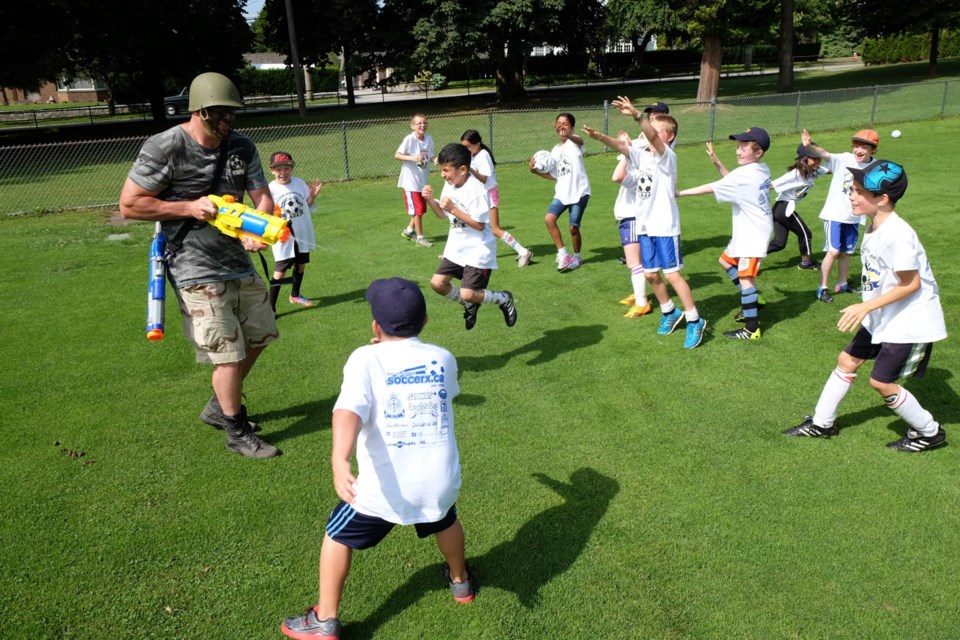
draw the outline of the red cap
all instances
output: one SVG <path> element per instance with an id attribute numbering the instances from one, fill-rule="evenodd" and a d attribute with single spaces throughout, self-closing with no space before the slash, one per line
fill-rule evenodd
<path id="1" fill-rule="evenodd" d="M 879 146 L 879 136 L 876 131 L 868 129 L 858 131 L 852 138 L 852 141 L 870 145 L 876 148 Z"/>

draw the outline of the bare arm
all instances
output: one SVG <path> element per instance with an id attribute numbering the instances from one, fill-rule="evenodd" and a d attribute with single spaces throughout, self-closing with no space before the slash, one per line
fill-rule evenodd
<path id="1" fill-rule="evenodd" d="M 351 460 L 356 438 L 361 426 L 360 416 L 346 409 L 338 409 L 333 412 L 332 423 L 332 444 L 331 461 L 334 487 L 338 495 L 344 502 L 351 503 L 355 500 L 355 492 L 353 488 L 357 478 L 352 474 Z"/>
<path id="2" fill-rule="evenodd" d="M 543 178 L 554 181 L 557 179 L 548 172 L 540 172 L 535 169 L 535 159 L 532 155 L 529 162 L 529 168 L 530 172 Z"/>
<path id="3" fill-rule="evenodd" d="M 426 185 L 422 191 L 422 195 L 426 203 L 437 216 L 442 219 L 446 219 L 446 214 L 440 207 L 439 203 L 433 196 L 433 187 L 430 185 Z"/>
<path id="4" fill-rule="evenodd" d="M 582 130 L 585 133 L 591 138 L 599 141 L 610 148 L 625 155 L 629 154 L 629 142 L 619 138 L 614 138 L 603 133 L 587 125 L 583 125 Z"/>
<path id="5" fill-rule="evenodd" d="M 831 155 L 828 151 L 816 145 L 811 143 L 811 137 L 807 129 L 803 129 L 801 135 L 801 139 L 803 146 L 807 148 L 809 151 L 822 160 L 830 160 Z"/>
<path id="6" fill-rule="evenodd" d="M 217 210 L 213 202 L 204 196 L 192 201 L 178 201 L 170 202 L 157 198 L 158 193 L 150 192 L 136 184 L 128 177 L 123 186 L 119 201 L 121 216 L 126 219 L 153 221 L 162 221 L 191 218 L 206 221 L 214 218 Z"/>
<path id="7" fill-rule="evenodd" d="M 486 184 L 487 180 L 488 180 L 488 176 L 482 174 L 475 169 L 471 167 L 469 170 L 472 175 L 479 180 L 482 184 Z"/>
<path id="8" fill-rule="evenodd" d="M 457 208 L 453 202 L 447 197 L 442 197 L 439 201 L 433 200 L 441 210 L 453 216 L 466 226 L 476 230 L 481 230 L 485 227 L 485 223 L 475 220 L 465 212 Z"/>
<path id="9" fill-rule="evenodd" d="M 870 312 L 908 296 L 919 290 L 921 286 L 919 273 L 916 269 L 908 271 L 897 271 L 898 284 L 893 288 L 880 296 L 867 301 L 852 305 L 841 310 L 841 317 L 837 324 L 839 330 L 843 332 L 854 330 Z"/>
<path id="10" fill-rule="evenodd" d="M 677 197 L 688 196 L 693 196 L 700 195 L 709 194 L 713 193 L 713 189 L 711 184 L 706 184 L 700 186 L 680 191 L 676 194 Z"/>
<path id="11" fill-rule="evenodd" d="M 726 176 L 729 172 L 717 155 L 715 154 L 712 142 L 706 142 L 706 151 L 711 161 L 720 173 L 721 177 Z"/>

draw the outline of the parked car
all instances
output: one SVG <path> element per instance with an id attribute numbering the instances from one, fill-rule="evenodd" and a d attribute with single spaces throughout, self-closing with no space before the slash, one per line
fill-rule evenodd
<path id="1" fill-rule="evenodd" d="M 176 95 L 164 97 L 164 110 L 168 116 L 175 116 L 182 112 L 187 111 L 189 99 L 189 91 L 187 87 L 184 87 L 180 93 Z"/>

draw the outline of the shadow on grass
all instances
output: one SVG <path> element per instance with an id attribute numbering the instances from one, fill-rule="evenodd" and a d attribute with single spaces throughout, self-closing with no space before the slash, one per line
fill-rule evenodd
<path id="1" fill-rule="evenodd" d="M 536 366 L 550 362 L 563 353 L 570 352 L 597 344 L 601 341 L 604 332 L 608 327 L 604 325 L 591 325 L 587 326 L 574 326 L 561 329 L 545 331 L 542 337 L 506 353 L 477 357 L 458 357 L 458 367 L 460 371 L 487 371 L 504 367 L 510 359 L 529 353 L 538 353 L 535 357 L 527 362 L 527 366 Z"/>
<path id="2" fill-rule="evenodd" d="M 337 396 L 332 396 L 325 399 L 304 403 L 281 409 L 262 413 L 258 412 L 253 418 L 264 425 L 264 431 L 261 435 L 272 444 L 276 444 L 284 440 L 298 437 L 317 431 L 330 428 L 331 415 Z M 290 425 L 278 431 L 272 431 L 269 426 L 271 420 L 287 420 L 291 418 L 295 419 Z"/>
<path id="3" fill-rule="evenodd" d="M 331 306 L 347 302 L 360 302 L 364 301 L 365 289 L 359 289 L 354 291 L 316 298 L 312 298 L 316 303 L 316 307 L 308 307 L 292 303 L 290 303 L 290 309 L 283 311 L 279 311 L 275 314 L 277 318 L 311 310 L 317 308 Z M 284 304 L 283 290 L 280 297 L 279 304 Z M 289 289 L 286 294 L 287 300 L 289 297 Z"/>
<path id="4" fill-rule="evenodd" d="M 536 515 L 519 529 L 511 540 L 505 541 L 481 556 L 467 558 L 479 595 L 484 589 L 495 588 L 513 592 L 524 607 L 531 609 L 539 604 L 541 591 L 552 579 L 568 570 L 581 555 L 596 525 L 603 517 L 620 488 L 617 481 L 589 468 L 581 468 L 571 474 L 569 483 L 556 480 L 542 473 L 531 474 L 534 479 L 563 498 L 563 502 Z M 434 564 L 415 573 L 364 621 L 347 625 L 344 635 L 353 638 L 372 638 L 382 623 L 401 614 L 420 600 L 426 593 L 447 588 L 443 578 L 442 564 Z"/>

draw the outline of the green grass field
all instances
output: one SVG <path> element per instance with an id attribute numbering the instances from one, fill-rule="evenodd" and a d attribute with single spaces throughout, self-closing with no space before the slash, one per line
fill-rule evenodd
<path id="1" fill-rule="evenodd" d="M 686 353 L 682 333 L 658 338 L 656 316 L 627 321 L 617 300 L 630 292 L 613 218 L 612 153 L 587 159 L 594 192 L 583 226 L 586 264 L 578 271 L 558 275 L 542 218 L 553 187 L 515 164 L 500 167 L 503 223 L 538 255 L 530 268 L 518 269 L 503 243 L 491 287 L 515 292 L 520 321 L 509 330 L 496 309 L 484 308 L 474 331 L 464 332 L 459 307 L 427 290 L 430 319 L 423 338 L 449 348 L 459 359 L 462 396 L 454 403 L 464 482 L 458 502 L 479 594 L 470 606 L 454 604 L 440 575 L 441 557 L 433 544 L 399 528 L 380 547 L 356 555 L 341 611 L 345 638 L 717 638 L 957 638 L 960 527 L 958 443 L 960 350 L 954 337 L 936 346 L 926 379 L 906 383 L 950 433 L 950 447 L 919 455 L 896 454 L 882 446 L 906 430 L 861 377 L 842 406 L 841 436 L 829 441 L 786 438 L 780 433 L 809 413 L 847 338 L 834 328 L 843 300 L 829 306 L 815 301 L 816 274 L 799 271 L 795 244 L 765 261 L 759 284 L 769 304 L 760 316 L 765 337 L 756 343 L 726 341 L 739 300 L 716 261 L 730 234 L 730 208 L 705 197 L 681 200 L 685 272 L 710 331 L 702 347 Z M 143 338 L 150 224 L 112 225 L 104 211 L 0 218 L 0 292 L 2 433 L 6 436 L 0 455 L 0 638 L 277 638 L 279 622 L 316 602 L 318 543 L 335 498 L 329 470 L 331 411 L 349 352 L 369 339 L 370 314 L 362 293 L 373 278 L 400 274 L 427 288 L 447 231 L 442 220 L 427 217 L 424 228 L 437 245 L 419 249 L 398 235 L 406 220 L 394 178 L 327 185 L 314 218 L 320 244 L 308 269 L 304 293 L 321 301 L 315 310 L 280 303 L 281 340 L 266 351 L 247 384 L 248 405 L 283 457 L 258 463 L 224 451 L 223 437 L 196 418 L 210 393 L 209 369 L 195 364 L 170 307 L 167 338 L 157 345 Z M 939 283 L 950 332 L 959 330 L 954 202 L 959 119 L 886 125 L 878 155 L 903 162 L 911 184 L 900 210 L 923 240 Z M 700 144 L 679 147 L 681 189 L 713 180 L 716 176 Z M 798 139 L 775 136 L 767 161 L 776 177 L 791 162 Z M 828 183 L 823 180 L 799 208 L 820 242 L 817 217 Z M 846 150 L 852 129 L 814 135 L 829 150 Z M 717 153 L 734 167 L 733 143 L 722 142 Z"/>

